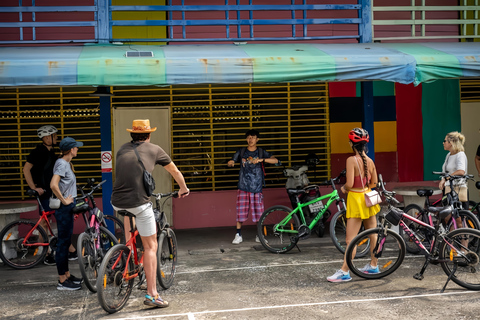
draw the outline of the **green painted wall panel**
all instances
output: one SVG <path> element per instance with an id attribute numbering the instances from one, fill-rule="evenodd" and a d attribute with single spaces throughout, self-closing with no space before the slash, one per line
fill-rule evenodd
<path id="1" fill-rule="evenodd" d="M 422 84 L 422 106 L 423 128 L 424 164 L 424 180 L 439 180 L 438 175 L 433 175 L 431 171 L 441 171 L 447 152 L 443 147 L 443 141 L 447 133 L 454 131 L 461 131 L 460 89 L 459 84 L 459 80 L 438 80 L 434 82 Z M 411 143 L 416 143 L 416 141 L 411 141 Z"/>
<path id="2" fill-rule="evenodd" d="M 165 56 L 161 46 L 142 46 L 141 51 L 153 51 L 153 58 L 145 57 L 141 57 L 125 58 L 126 51 L 139 51 L 137 48 L 131 47 L 111 45 L 88 45 L 83 47 L 78 60 L 78 66 L 77 77 L 78 85 L 147 85 L 153 83 L 166 84 L 165 68 Z"/>
<path id="3" fill-rule="evenodd" d="M 336 79 L 336 63 L 335 58 L 316 48 L 307 44 L 297 44 L 294 46 L 278 46 L 273 52 L 271 45 L 258 45 L 242 47 L 247 54 L 253 58 L 254 82 L 275 82 L 298 81 L 327 81 Z M 292 75 L 296 75 L 297 79 L 292 79 Z"/>
<path id="4" fill-rule="evenodd" d="M 394 82 L 380 81 L 374 81 L 373 84 L 373 95 L 376 96 L 394 96 L 395 94 L 395 84 Z"/>

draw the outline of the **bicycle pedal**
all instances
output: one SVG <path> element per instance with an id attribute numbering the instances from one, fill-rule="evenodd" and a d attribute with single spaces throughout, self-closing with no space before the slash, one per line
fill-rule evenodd
<path id="1" fill-rule="evenodd" d="M 419 273 L 416 274 L 412 277 L 417 280 L 423 280 L 424 278 L 425 277 L 421 274 Z"/>

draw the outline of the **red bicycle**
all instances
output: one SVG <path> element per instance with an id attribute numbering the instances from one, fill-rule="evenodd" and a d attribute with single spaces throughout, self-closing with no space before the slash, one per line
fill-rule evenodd
<path id="1" fill-rule="evenodd" d="M 6 225 L 0 233 L 1 244 L 0 257 L 5 264 L 15 269 L 27 269 L 35 266 L 45 259 L 46 253 L 50 250 L 55 251 L 57 240 L 49 220 L 49 217 L 55 213 L 55 210 L 45 211 L 41 203 L 38 192 L 32 189 L 28 189 L 27 195 L 36 197 L 40 209 L 42 214 L 36 223 L 26 220 L 20 220 L 12 222 Z M 88 204 L 75 206 L 71 213 L 78 214 L 88 210 Z M 44 220 L 47 227 L 47 231 L 39 224 Z"/>

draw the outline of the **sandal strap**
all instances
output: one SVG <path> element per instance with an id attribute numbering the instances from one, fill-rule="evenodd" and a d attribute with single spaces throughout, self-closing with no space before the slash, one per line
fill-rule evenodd
<path id="1" fill-rule="evenodd" d="M 152 301 L 153 302 L 157 300 L 158 300 L 163 303 L 164 301 L 159 295 L 158 293 L 155 297 L 156 298 L 154 298 L 147 294 L 146 296 L 145 294 L 145 298 Z"/>

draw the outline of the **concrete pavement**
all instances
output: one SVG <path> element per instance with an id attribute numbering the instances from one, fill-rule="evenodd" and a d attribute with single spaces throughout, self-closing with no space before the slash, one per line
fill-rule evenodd
<path id="1" fill-rule="evenodd" d="M 439 292 L 447 279 L 440 266 L 429 266 L 423 281 L 414 280 L 411 276 L 419 270 L 424 258 L 416 256 L 408 256 L 402 266 L 394 274 L 379 280 L 365 280 L 354 277 L 353 281 L 336 284 L 329 283 L 324 279 L 340 267 L 343 257 L 334 247 L 328 235 L 322 238 L 312 237 L 299 243 L 300 251 L 295 248 L 289 253 L 280 255 L 267 252 L 255 241 L 255 228 L 245 227 L 243 233 L 244 242 L 239 245 L 232 245 L 235 228 L 225 228 L 182 230 L 176 230 L 179 248 L 177 273 L 174 284 L 169 290 L 159 292 L 171 305 L 165 309 L 150 308 L 143 305 L 144 291 L 134 290 L 125 308 L 110 316 L 100 306 L 95 295 L 85 287 L 81 291 L 68 292 L 56 290 L 57 275 L 55 267 L 42 265 L 26 270 L 14 270 L 6 266 L 0 266 L 1 319 L 189 319 L 384 319 L 478 319 L 480 292 L 468 291 L 450 282 L 444 295 Z M 77 260 L 69 263 L 73 274 L 80 276 Z"/>

